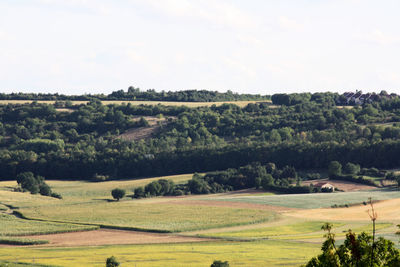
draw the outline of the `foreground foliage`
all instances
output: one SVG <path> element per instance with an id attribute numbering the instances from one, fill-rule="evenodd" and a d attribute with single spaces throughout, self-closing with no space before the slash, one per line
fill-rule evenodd
<path id="1" fill-rule="evenodd" d="M 335 236 L 331 231 L 332 225 L 328 223 L 323 225 L 322 229 L 327 231 L 326 239 L 322 245 L 322 254 L 311 259 L 304 267 L 324 267 L 328 266 L 347 267 L 359 267 L 374 266 L 396 267 L 400 266 L 400 251 L 395 247 L 393 242 L 380 237 L 375 241 L 374 233 L 371 235 L 364 232 L 358 235 L 357 235 L 349 229 L 343 244 L 337 247 L 335 243 Z"/>

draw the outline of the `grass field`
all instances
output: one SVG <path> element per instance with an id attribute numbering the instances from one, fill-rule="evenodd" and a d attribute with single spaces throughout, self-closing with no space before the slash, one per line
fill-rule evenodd
<path id="1" fill-rule="evenodd" d="M 318 253 L 320 249 L 319 245 L 303 243 L 299 243 L 283 241 L 257 241 L 253 242 L 216 242 L 157 245 L 137 245 L 115 246 L 85 247 L 85 249 L 79 248 L 4 248 L 0 249 L 0 259 L 30 263 L 34 262 L 52 265 L 73 267 L 74 266 L 105 266 L 105 259 L 113 255 L 120 261 L 122 266 L 154 267 L 175 266 L 183 266 L 200 267 L 209 266 L 215 260 L 227 260 L 233 266 L 298 266 L 304 263 L 310 258 Z"/>
<path id="2" fill-rule="evenodd" d="M 222 197 L 214 197 L 210 195 L 204 198 L 204 200 L 216 200 L 237 202 L 241 202 L 273 205 L 293 208 L 312 209 L 323 208 L 330 207 L 335 204 L 339 205 L 352 204 L 359 204 L 365 201 L 367 201 L 370 196 L 373 200 L 384 200 L 396 198 L 400 198 L 400 191 L 396 190 L 380 189 L 367 191 L 350 192 L 330 193 L 308 194 L 277 195 L 265 196 Z"/>
<path id="3" fill-rule="evenodd" d="M 249 103 L 266 102 L 270 103 L 272 101 L 266 100 L 260 101 L 233 101 L 211 102 L 183 102 L 161 101 L 101 101 L 103 105 L 117 104 L 117 105 L 130 103 L 132 105 L 157 105 L 159 104 L 167 106 L 184 106 L 193 107 L 210 106 L 215 105 L 219 106 L 223 104 L 234 104 L 243 107 L 249 104 Z M 21 104 L 32 103 L 32 100 L 0 100 L 0 105 L 13 104 Z M 89 101 L 70 101 L 75 105 L 85 104 Z M 35 102 L 49 104 L 53 104 L 57 101 L 47 101 L 37 101 Z M 276 107 L 275 105 L 271 107 Z"/>

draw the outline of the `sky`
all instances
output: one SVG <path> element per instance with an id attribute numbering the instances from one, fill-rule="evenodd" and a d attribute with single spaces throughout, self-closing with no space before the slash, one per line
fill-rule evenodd
<path id="1" fill-rule="evenodd" d="M 133 86 L 143 89 L 170 90 L 201 89 L 261 94 L 334 91 L 339 92 L 361 90 L 365 92 L 385 90 L 400 94 L 400 0 L 178 0 L 0 0 L 0 92 L 56 92 L 65 94 L 108 93 Z"/>

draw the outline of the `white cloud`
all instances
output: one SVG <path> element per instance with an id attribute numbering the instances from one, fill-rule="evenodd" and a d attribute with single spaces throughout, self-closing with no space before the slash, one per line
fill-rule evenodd
<path id="1" fill-rule="evenodd" d="M 50 7 L 58 7 L 63 9 L 64 10 L 70 8 L 74 9 L 78 9 L 82 11 L 89 11 L 97 13 L 104 15 L 106 15 L 110 14 L 111 5 L 107 5 L 107 6 L 99 1 L 89 0 L 35 0 L 38 2 L 37 3 Z"/>
<path id="2" fill-rule="evenodd" d="M 255 27 L 257 24 L 255 18 L 249 14 L 248 14 L 239 8 L 227 2 L 210 0 L 197 1 L 191 0 L 165 0 L 161 1 L 157 0 L 133 0 L 133 2 L 139 2 L 146 5 L 149 5 L 157 10 L 162 12 L 167 15 L 173 17 L 178 17 L 188 19 L 196 19 L 220 26 L 236 28 L 244 28 Z"/>
<path id="3" fill-rule="evenodd" d="M 256 71 L 251 67 L 249 65 L 238 60 L 233 58 L 224 58 L 223 60 L 227 66 L 232 68 L 236 73 L 237 71 L 240 75 L 244 75 L 248 78 L 255 78 L 257 75 L 257 71 Z"/>
<path id="4" fill-rule="evenodd" d="M 278 22 L 280 26 L 284 29 L 289 30 L 293 30 L 298 31 L 303 29 L 303 25 L 296 21 L 286 16 L 279 16 L 278 18 Z"/>
<path id="5" fill-rule="evenodd" d="M 381 45 L 389 45 L 396 44 L 400 43 L 400 36 L 387 33 L 385 33 L 382 31 L 378 29 L 372 30 L 369 34 L 365 35 L 363 39 L 369 42 Z"/>

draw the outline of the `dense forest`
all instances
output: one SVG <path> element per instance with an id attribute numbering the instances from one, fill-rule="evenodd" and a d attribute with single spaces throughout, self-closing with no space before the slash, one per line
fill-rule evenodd
<path id="1" fill-rule="evenodd" d="M 296 104 L 273 106 L 266 102 L 252 103 L 242 108 L 233 104 L 225 104 L 218 106 L 191 108 L 183 106 L 143 105 L 104 105 L 98 100 L 92 100 L 86 104 L 72 105 L 67 101 L 59 101 L 54 105 L 34 103 L 24 105 L 8 104 L 0 106 L 0 179 L 14 179 L 19 173 L 28 172 L 50 179 L 74 179 L 97 180 L 128 178 L 224 170 L 257 162 L 264 165 L 273 161 L 280 170 L 289 165 L 297 170 L 326 169 L 332 160 L 345 164 L 351 161 L 364 167 L 391 168 L 400 167 L 400 100 L 396 98 L 345 108 L 336 105 L 340 95 L 331 93 L 316 93 L 312 94 L 295 95 Z M 142 139 L 128 140 L 122 137 L 124 133 L 148 128 L 152 134 Z M 150 116 L 160 120 L 154 127 L 147 123 Z"/>

